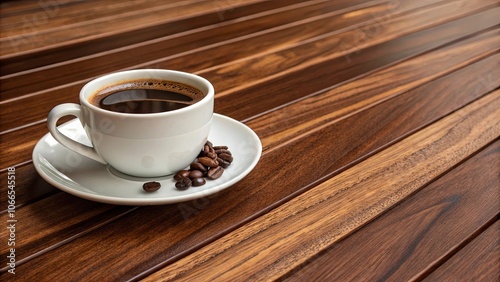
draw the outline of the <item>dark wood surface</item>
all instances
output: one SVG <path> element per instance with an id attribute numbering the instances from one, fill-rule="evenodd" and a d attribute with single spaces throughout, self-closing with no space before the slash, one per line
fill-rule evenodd
<path id="1" fill-rule="evenodd" d="M 500 276 L 499 228 L 500 194 L 500 3 L 496 0 L 365 0 L 265 1 L 261 0 L 111 1 L 56 0 L 52 1 L 3 1 L 0 5 L 0 192 L 2 221 L 0 281 L 242 281 L 497 281 Z M 37 141 L 47 133 L 46 117 L 52 107 L 65 102 L 78 102 L 78 90 L 91 79 L 115 71 L 140 68 L 161 68 L 193 72 L 210 80 L 216 88 L 215 111 L 243 122 L 255 131 L 263 144 L 262 156 L 254 170 L 238 183 L 214 195 L 182 203 L 159 206 L 117 206 L 83 200 L 54 188 L 37 174 L 30 156 Z M 15 169 L 16 217 L 15 274 L 8 273 L 8 175 Z"/>

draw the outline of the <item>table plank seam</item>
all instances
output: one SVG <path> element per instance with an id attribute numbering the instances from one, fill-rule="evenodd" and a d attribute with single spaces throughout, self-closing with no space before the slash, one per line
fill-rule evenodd
<path id="1" fill-rule="evenodd" d="M 499 219 L 500 213 L 496 213 L 498 214 L 492 218 L 487 222 L 472 233 L 471 233 L 469 237 L 465 239 L 461 242 L 456 245 L 447 252 L 437 259 L 434 262 L 410 279 L 409 281 L 422 281 L 433 272 L 441 266 L 451 258 L 463 249 L 471 242 L 478 237 L 485 231 L 496 223 Z"/>

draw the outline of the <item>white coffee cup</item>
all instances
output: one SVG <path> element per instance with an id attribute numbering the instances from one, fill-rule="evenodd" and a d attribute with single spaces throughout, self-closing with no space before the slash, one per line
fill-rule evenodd
<path id="1" fill-rule="evenodd" d="M 67 148 L 103 164 L 108 164 L 119 172 L 138 177 L 157 177 L 172 174 L 188 166 L 197 156 L 207 140 L 213 116 L 214 88 L 208 80 L 193 74 L 178 71 L 154 69 L 140 69 L 119 72 L 106 75 L 93 80 L 86 84 L 80 91 L 80 104 L 68 103 L 59 105 L 52 109 L 48 116 L 47 122 L 50 133 L 61 144 Z M 170 81 L 185 84 L 200 90 L 205 95 L 200 101 L 183 108 L 165 112 L 140 114 L 134 113 L 121 113 L 103 109 L 89 102 L 90 97 L 105 87 L 139 79 L 149 79 Z M 75 115 L 80 121 L 93 147 L 90 147 L 70 139 L 59 131 L 56 124 L 62 116 Z"/>

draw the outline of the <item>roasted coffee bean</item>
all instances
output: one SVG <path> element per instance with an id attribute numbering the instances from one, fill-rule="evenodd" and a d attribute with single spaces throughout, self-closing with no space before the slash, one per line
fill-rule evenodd
<path id="1" fill-rule="evenodd" d="M 215 149 L 212 148 L 214 147 L 209 147 L 209 153 L 215 153 Z"/>
<path id="2" fill-rule="evenodd" d="M 190 173 L 190 171 L 188 170 L 182 170 L 178 172 L 174 175 L 173 179 L 174 178 L 175 180 L 179 180 L 184 177 L 188 177 Z"/>
<path id="3" fill-rule="evenodd" d="M 231 163 L 227 161 L 220 158 L 217 158 L 217 162 L 218 161 L 220 166 L 224 168 L 227 168 L 230 164 Z"/>
<path id="4" fill-rule="evenodd" d="M 210 147 L 208 145 L 204 145 L 202 152 L 202 155 L 205 156 L 206 156 L 206 154 L 210 152 Z"/>
<path id="5" fill-rule="evenodd" d="M 224 153 L 227 154 L 232 155 L 232 154 L 229 150 L 225 149 L 218 149 L 220 150 L 215 150 L 215 152 L 219 155 Z"/>
<path id="6" fill-rule="evenodd" d="M 200 177 L 198 178 L 196 178 L 192 179 L 192 186 L 196 187 L 204 185 L 206 182 L 206 180 L 204 178 Z"/>
<path id="7" fill-rule="evenodd" d="M 198 162 L 206 166 L 213 168 L 213 167 L 217 167 L 219 165 L 217 161 L 217 160 L 212 159 L 207 157 L 203 157 L 198 159 Z"/>
<path id="8" fill-rule="evenodd" d="M 217 154 L 212 152 L 208 152 L 205 156 L 210 158 L 213 159 L 217 159 L 218 154 L 217 156 Z"/>
<path id="9" fill-rule="evenodd" d="M 218 155 L 219 158 L 224 160 L 230 163 L 234 160 L 233 159 L 232 155 L 226 153 L 222 153 Z"/>
<path id="10" fill-rule="evenodd" d="M 180 190 L 185 190 L 192 186 L 192 182 L 189 178 L 185 177 L 183 178 L 182 178 L 176 182 L 175 187 Z"/>
<path id="11" fill-rule="evenodd" d="M 220 166 L 216 166 L 218 167 L 211 168 L 207 173 L 207 178 L 213 180 L 217 179 L 221 177 L 224 171 L 224 168 Z"/>
<path id="12" fill-rule="evenodd" d="M 147 182 L 143 184 L 143 189 L 147 192 L 153 192 L 158 190 L 161 186 L 162 185 L 158 182 L 153 181 L 151 182 Z"/>
<path id="13" fill-rule="evenodd" d="M 181 190 L 185 190 L 192 186 L 203 186 L 206 182 L 205 178 L 213 180 L 221 177 L 225 169 L 230 165 L 233 160 L 233 157 L 227 146 L 215 146 L 209 141 L 207 141 L 201 150 L 196 160 L 191 163 L 189 169 L 180 171 L 174 175 L 174 179 L 177 180 L 176 185 L 177 189 Z"/>
<path id="14" fill-rule="evenodd" d="M 205 174 L 205 173 L 199 170 L 192 170 L 189 174 L 189 178 L 193 179 L 196 178 L 200 178 L 204 176 Z"/>
<path id="15" fill-rule="evenodd" d="M 208 170 L 207 167 L 202 164 L 198 162 L 194 162 L 190 164 L 190 170 L 198 170 L 204 172 L 206 172 Z"/>

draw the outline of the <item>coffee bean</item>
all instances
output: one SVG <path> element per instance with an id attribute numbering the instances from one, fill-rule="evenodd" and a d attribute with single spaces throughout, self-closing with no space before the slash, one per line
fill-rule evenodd
<path id="1" fill-rule="evenodd" d="M 174 175 L 174 179 L 176 180 L 179 180 L 184 177 L 189 177 L 190 171 L 188 170 L 182 170 L 178 172 Z"/>
<path id="2" fill-rule="evenodd" d="M 224 160 L 230 163 L 234 160 L 233 159 L 232 155 L 226 153 L 222 153 L 218 155 L 219 158 Z"/>
<path id="3" fill-rule="evenodd" d="M 213 180 L 221 177 L 225 169 L 230 165 L 233 160 L 233 157 L 227 146 L 215 146 L 208 140 L 204 145 L 197 157 L 197 159 L 190 164 L 189 170 L 184 170 L 180 171 L 174 175 L 174 179 L 177 181 L 175 185 L 179 190 L 185 190 L 192 186 L 201 186 L 207 183 L 206 182 L 205 178 Z"/>
<path id="4" fill-rule="evenodd" d="M 198 162 L 206 166 L 213 168 L 213 167 L 217 167 L 219 165 L 217 161 L 217 160 L 212 159 L 208 157 L 203 157 L 198 159 Z"/>
<path id="5" fill-rule="evenodd" d="M 229 150 L 225 149 L 218 149 L 220 150 L 215 150 L 215 152 L 219 155 L 224 153 L 225 154 L 232 155 L 232 154 Z"/>
<path id="6" fill-rule="evenodd" d="M 200 157 L 206 156 L 206 154 L 210 152 L 210 147 L 208 145 L 204 145 L 204 146 L 201 152 L 200 153 Z"/>
<path id="7" fill-rule="evenodd" d="M 161 186 L 162 185 L 158 182 L 153 181 L 151 182 L 147 182 L 143 184 L 143 189 L 147 192 L 153 192 L 158 190 Z"/>
<path id="8" fill-rule="evenodd" d="M 200 177 L 198 178 L 196 178 L 192 179 L 192 186 L 195 186 L 196 187 L 204 185 L 206 182 L 204 178 Z"/>
<path id="9" fill-rule="evenodd" d="M 208 152 L 205 156 L 210 158 L 213 159 L 217 159 L 217 154 L 212 152 Z"/>
<path id="10" fill-rule="evenodd" d="M 207 167 L 206 167 L 202 164 L 198 162 L 194 162 L 190 164 L 190 169 L 193 170 L 198 170 L 204 172 L 206 172 L 208 170 Z"/>
<path id="11" fill-rule="evenodd" d="M 224 168 L 220 166 L 216 166 L 218 167 L 212 168 L 207 172 L 207 178 L 213 180 L 217 179 L 221 177 L 224 171 Z"/>
<path id="12" fill-rule="evenodd" d="M 215 153 L 215 149 L 212 148 L 214 147 L 209 147 L 209 153 Z"/>
<path id="13" fill-rule="evenodd" d="M 218 161 L 220 166 L 224 168 L 227 168 L 230 164 L 231 163 L 227 161 L 220 158 L 217 158 L 217 162 Z"/>
<path id="14" fill-rule="evenodd" d="M 205 173 L 199 170 L 192 170 L 189 174 L 189 178 L 193 179 L 195 178 L 199 178 L 203 177 Z"/>
<path id="15" fill-rule="evenodd" d="M 189 178 L 185 177 L 183 178 L 182 178 L 176 182 L 175 187 L 180 190 L 185 190 L 192 186 L 192 182 Z"/>

